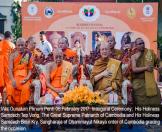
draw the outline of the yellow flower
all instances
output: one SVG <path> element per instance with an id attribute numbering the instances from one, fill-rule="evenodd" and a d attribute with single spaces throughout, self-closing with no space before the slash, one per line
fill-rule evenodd
<path id="1" fill-rule="evenodd" d="M 104 104 L 104 100 L 101 100 L 99 94 L 100 93 L 92 92 L 91 89 L 90 91 L 88 87 L 84 86 L 78 86 L 80 87 L 76 87 L 72 90 L 67 91 L 64 95 L 63 100 L 63 104 L 67 104 L 71 102 L 76 103 L 80 103 L 87 102 L 89 104 L 93 103 Z"/>

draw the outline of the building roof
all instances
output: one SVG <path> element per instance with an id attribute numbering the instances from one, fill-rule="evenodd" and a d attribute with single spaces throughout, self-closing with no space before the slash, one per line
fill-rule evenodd
<path id="1" fill-rule="evenodd" d="M 1 13 L 0 14 L 0 20 L 6 20 L 6 16 Z"/>

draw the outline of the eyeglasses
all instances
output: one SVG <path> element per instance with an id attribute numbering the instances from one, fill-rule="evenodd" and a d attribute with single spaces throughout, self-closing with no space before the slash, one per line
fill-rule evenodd
<path id="1" fill-rule="evenodd" d="M 144 42 L 140 42 L 142 43 L 137 43 L 137 45 L 144 45 Z"/>

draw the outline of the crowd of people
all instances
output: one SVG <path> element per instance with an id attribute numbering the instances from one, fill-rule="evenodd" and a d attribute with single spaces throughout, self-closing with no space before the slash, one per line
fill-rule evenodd
<path id="1" fill-rule="evenodd" d="M 40 105 L 42 104 L 49 105 L 62 104 L 62 98 L 67 91 L 75 88 L 75 86 L 83 85 L 88 87 L 92 91 L 100 93 L 101 98 L 105 100 L 106 104 L 113 105 L 123 104 L 124 105 L 159 105 L 161 100 L 160 91 L 157 86 L 154 74 L 154 69 L 161 73 L 162 69 L 159 65 L 159 60 L 153 50 L 145 48 L 145 41 L 141 38 L 136 38 L 135 42 L 131 42 L 129 36 L 123 38 L 121 50 L 115 49 L 116 40 L 113 35 L 106 36 L 106 39 L 102 40 L 95 50 L 91 51 L 89 55 L 86 55 L 79 44 L 81 40 L 75 40 L 75 46 L 72 50 L 69 46 L 68 37 L 62 36 L 58 41 L 58 47 L 53 48 L 46 38 L 46 33 L 43 31 L 40 32 L 40 43 L 37 43 L 35 37 L 31 36 L 26 40 L 23 38 L 18 38 L 15 45 L 12 42 L 12 34 L 7 30 L 4 35 L 0 35 L 0 69 L 0 91 L 2 98 L 2 104 L 4 105 L 8 104 L 12 106 L 24 106 L 30 104 Z"/>

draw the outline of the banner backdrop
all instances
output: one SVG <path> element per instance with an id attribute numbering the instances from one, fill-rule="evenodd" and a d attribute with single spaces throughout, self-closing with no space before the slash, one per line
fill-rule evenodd
<path id="1" fill-rule="evenodd" d="M 120 49 L 123 42 L 128 40 L 126 39 L 131 39 L 131 42 L 134 42 L 135 39 L 139 37 L 143 38 L 145 42 L 147 48 L 152 48 L 157 53 L 157 46 L 156 42 L 157 38 L 157 23 L 158 3 L 84 3 L 74 2 L 70 3 L 34 2 L 26 2 L 22 4 L 22 23 L 23 37 L 27 38 L 32 35 L 36 37 L 39 42 L 39 32 L 43 30 L 46 31 L 47 39 L 51 42 L 53 47 L 57 47 L 57 43 L 58 39 L 62 36 L 66 36 L 69 41 L 70 46 L 72 49 L 75 45 L 76 40 L 79 40 L 81 44 L 84 51 L 89 54 L 91 50 L 95 49 L 96 45 L 97 45 L 98 41 L 104 39 L 103 36 L 114 35 L 116 39 L 116 48 Z"/>

